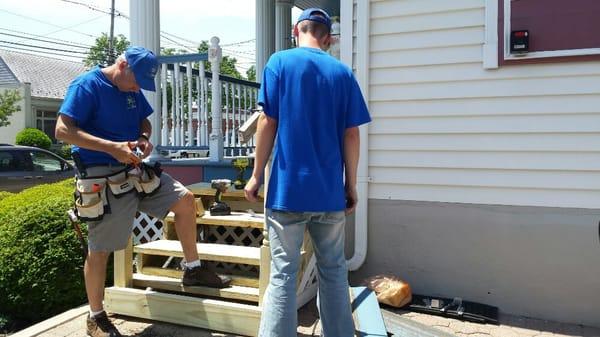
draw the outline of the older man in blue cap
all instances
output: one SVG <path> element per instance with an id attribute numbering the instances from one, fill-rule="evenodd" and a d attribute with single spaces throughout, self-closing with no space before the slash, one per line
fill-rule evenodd
<path id="1" fill-rule="evenodd" d="M 259 337 L 296 337 L 297 321 L 296 289 L 301 247 L 306 227 L 312 239 L 317 263 L 319 287 L 319 308 L 323 337 L 346 337 L 355 336 L 350 306 L 344 244 L 345 214 L 353 213 L 357 202 L 356 179 L 359 150 L 358 126 L 371 120 L 358 85 L 350 69 L 325 52 L 330 43 L 331 18 L 324 10 L 310 7 L 300 15 L 294 33 L 298 39 L 298 48 L 283 51 L 273 54 L 265 67 L 258 101 L 264 112 L 259 120 L 254 171 L 245 189 L 247 199 L 254 201 L 262 178 L 262 174 L 274 144 L 273 161 L 266 202 L 266 224 L 268 229 L 272 260 L 270 282 L 265 295 Z"/>
<path id="2" fill-rule="evenodd" d="M 140 47 L 130 47 L 114 64 L 104 68 L 96 67 L 75 79 L 68 88 L 56 126 L 56 138 L 73 145 L 73 154 L 78 170 L 76 196 L 77 215 L 88 224 L 88 253 L 84 268 L 86 290 L 91 312 L 87 318 L 87 335 L 94 337 L 122 336 L 108 318 L 103 309 L 103 300 L 107 261 L 109 253 L 126 248 L 131 233 L 135 212 L 140 211 L 162 219 L 170 212 L 175 213 L 176 231 L 181 242 L 186 262 L 182 281 L 185 286 L 199 285 L 222 288 L 228 286 L 231 279 L 218 275 L 201 265 L 196 248 L 196 220 L 194 195 L 180 183 L 156 167 L 145 166 L 141 161 L 151 153 L 153 146 L 150 141 L 152 126 L 147 118 L 153 111 L 140 89 L 155 91 L 155 76 L 159 65 L 156 57 L 150 50 Z"/>

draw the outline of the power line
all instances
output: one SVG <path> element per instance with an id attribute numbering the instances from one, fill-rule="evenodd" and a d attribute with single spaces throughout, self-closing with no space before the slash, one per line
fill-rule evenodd
<path id="1" fill-rule="evenodd" d="M 21 53 L 31 55 L 39 56 L 54 55 L 72 58 L 77 58 L 75 59 L 81 60 L 82 58 L 81 56 L 77 56 L 58 53 L 56 53 L 48 51 L 41 51 L 24 48 L 17 47 L 11 46 L 0 45 L 0 49 L 3 49 L 9 51 L 18 52 L 10 49 L 14 49 L 19 50 L 18 53 Z M 43 55 L 21 52 L 23 51 L 29 51 L 37 53 L 43 53 Z M 54 58 L 52 59 L 56 59 L 58 58 Z"/>
<path id="2" fill-rule="evenodd" d="M 77 42 L 59 39 L 57 38 L 47 37 L 40 35 L 30 33 L 6 28 L 0 27 L 0 30 L 21 34 L 28 35 L 36 37 L 43 37 L 52 40 L 61 42 L 61 43 L 78 45 L 84 47 L 88 47 L 86 48 L 92 47 L 91 45 L 87 45 Z"/>
<path id="3" fill-rule="evenodd" d="M 85 49 L 89 49 L 89 47 L 81 46 L 76 45 L 67 43 L 61 43 L 44 39 L 42 39 L 20 35 L 6 33 L 0 32 L 0 35 L 4 35 L 9 36 L 26 39 L 29 40 L 40 41 L 40 42 L 56 44 L 78 48 Z"/>
<path id="4" fill-rule="evenodd" d="M 15 42 L 3 40 L 0 40 L 1 43 L 5 43 L 15 45 L 29 47 L 54 51 L 58 51 L 62 52 L 80 54 L 88 55 L 90 53 L 88 52 L 74 51 L 70 50 L 53 48 L 49 47 L 38 46 L 34 45 L 26 44 Z"/>
<path id="5" fill-rule="evenodd" d="M 45 24 L 59 28 L 65 29 L 76 33 L 90 37 L 95 38 L 95 36 L 85 33 L 74 30 L 57 25 L 41 20 L 37 19 L 27 16 L 19 14 L 9 11 L 2 9 L 0 9 L 1 12 L 4 12 L 13 15 L 21 17 L 27 19 Z"/>

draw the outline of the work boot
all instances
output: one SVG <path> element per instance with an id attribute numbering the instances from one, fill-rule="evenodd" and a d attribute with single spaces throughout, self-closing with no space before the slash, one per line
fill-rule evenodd
<path id="1" fill-rule="evenodd" d="M 105 311 L 99 314 L 92 317 L 88 314 L 87 319 L 87 336 L 92 337 L 123 337 L 109 319 Z"/>
<path id="2" fill-rule="evenodd" d="M 229 286 L 231 282 L 231 278 L 226 276 L 219 275 L 214 272 L 203 266 L 200 266 L 192 268 L 185 268 L 182 280 L 183 286 L 203 286 L 217 288 L 225 288 Z"/>

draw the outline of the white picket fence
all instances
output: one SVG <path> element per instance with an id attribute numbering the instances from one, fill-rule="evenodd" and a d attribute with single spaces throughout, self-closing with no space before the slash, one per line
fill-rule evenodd
<path id="1" fill-rule="evenodd" d="M 212 38 L 208 54 L 191 54 L 158 57 L 161 64 L 160 80 L 161 110 L 161 149 L 173 152 L 199 153 L 209 150 L 211 160 L 217 161 L 225 157 L 250 155 L 254 148 L 254 139 L 245 145 L 241 143 L 237 130 L 251 115 L 256 106 L 259 84 L 219 74 L 222 55 L 218 38 Z M 207 71 L 203 61 L 211 61 L 211 72 Z"/>

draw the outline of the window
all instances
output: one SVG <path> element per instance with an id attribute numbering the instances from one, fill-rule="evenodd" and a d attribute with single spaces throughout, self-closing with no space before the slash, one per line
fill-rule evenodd
<path id="1" fill-rule="evenodd" d="M 37 151 L 30 152 L 33 165 L 34 171 L 51 172 L 62 171 L 62 162 L 57 158 L 50 154 L 43 152 Z"/>
<path id="2" fill-rule="evenodd" d="M 20 151 L 0 151 L 0 172 L 19 171 L 26 171 L 26 163 Z"/>
<path id="3" fill-rule="evenodd" d="M 595 55 L 600 60 L 600 19 L 600 1 L 594 0 L 502 0 L 503 6 L 500 10 L 502 20 L 499 28 L 502 32 L 502 37 L 498 39 L 503 43 L 502 53 L 503 61 L 564 57 L 589 56 Z M 510 54 L 510 32 L 519 30 L 529 30 L 529 53 L 521 55 Z"/>
<path id="4" fill-rule="evenodd" d="M 56 140 L 54 136 L 55 132 L 55 128 L 57 119 L 57 112 L 53 111 L 37 110 L 36 115 L 36 128 L 43 131 L 44 133 L 50 137 L 53 143 L 56 143 Z"/>

